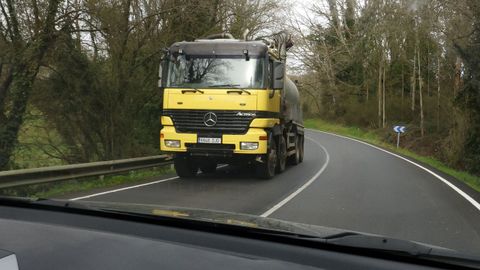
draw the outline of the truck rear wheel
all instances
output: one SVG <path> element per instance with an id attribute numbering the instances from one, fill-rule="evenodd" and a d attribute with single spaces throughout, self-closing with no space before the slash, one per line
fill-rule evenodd
<path id="1" fill-rule="evenodd" d="M 191 157 L 188 156 L 183 154 L 177 154 L 174 158 L 174 165 L 176 172 L 179 177 L 195 177 L 198 171 L 198 166 Z"/>
<path id="2" fill-rule="evenodd" d="M 274 177 L 275 175 L 277 160 L 277 149 L 275 141 L 271 140 L 269 144 L 270 146 L 268 150 L 268 153 L 264 155 L 262 163 L 257 163 L 256 166 L 256 176 L 260 178 L 266 179 L 270 179 Z"/>
<path id="3" fill-rule="evenodd" d="M 294 165 L 296 165 L 300 163 L 300 158 L 301 152 L 300 154 L 301 148 L 301 137 L 297 135 L 296 137 L 295 146 L 295 154 L 288 157 L 289 164 Z"/>
<path id="4" fill-rule="evenodd" d="M 287 151 L 287 147 L 285 138 L 282 135 L 278 137 L 278 147 L 277 162 L 276 169 L 278 173 L 280 173 L 284 171 L 286 167 Z"/>
<path id="5" fill-rule="evenodd" d="M 300 152 L 299 150 L 299 161 L 300 163 L 303 162 L 304 154 L 304 136 L 300 136 L 299 139 L 300 139 L 299 148 Z"/>

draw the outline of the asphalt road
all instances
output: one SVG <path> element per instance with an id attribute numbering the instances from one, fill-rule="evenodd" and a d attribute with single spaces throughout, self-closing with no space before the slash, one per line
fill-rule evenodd
<path id="1" fill-rule="evenodd" d="M 170 178 L 141 186 L 112 192 L 90 194 L 90 197 L 80 199 L 88 200 L 154 204 L 210 209 L 259 215 L 298 222 L 360 231 L 427 243 L 454 249 L 473 254 L 480 255 L 480 211 L 475 204 L 478 200 L 473 193 L 474 202 L 470 202 L 451 187 L 429 172 L 405 160 L 370 146 L 355 141 L 324 133 L 308 131 L 306 135 L 304 162 L 297 166 L 290 167 L 283 173 L 270 180 L 259 180 L 243 168 L 230 166 L 219 169 L 215 174 L 199 176 L 193 179 Z M 453 179 L 451 182 L 462 189 L 462 185 Z"/>

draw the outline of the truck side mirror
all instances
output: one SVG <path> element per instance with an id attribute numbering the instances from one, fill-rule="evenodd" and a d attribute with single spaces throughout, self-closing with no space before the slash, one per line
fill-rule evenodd
<path id="1" fill-rule="evenodd" d="M 162 81 L 163 75 L 163 67 L 164 61 L 162 60 L 159 65 L 158 78 L 159 76 L 158 83 L 158 87 L 161 88 L 163 87 L 163 79 Z"/>
<path id="2" fill-rule="evenodd" d="M 273 64 L 273 88 L 274 90 L 279 89 L 283 89 L 284 85 L 285 68 L 285 64 L 284 63 L 275 61 Z"/>

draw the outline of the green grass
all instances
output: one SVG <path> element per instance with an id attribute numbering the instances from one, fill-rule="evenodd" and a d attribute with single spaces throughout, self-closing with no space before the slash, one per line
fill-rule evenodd
<path id="1" fill-rule="evenodd" d="M 44 198 L 61 197 L 73 193 L 93 190 L 93 189 L 113 187 L 126 184 L 131 184 L 145 181 L 157 177 L 174 172 L 169 166 L 132 171 L 126 174 L 106 176 L 104 177 L 92 177 L 88 178 L 71 180 L 46 184 L 32 185 L 21 187 L 11 188 L 0 190 L 0 195 L 40 198 Z"/>
<path id="2" fill-rule="evenodd" d="M 449 167 L 437 159 L 427 156 L 422 156 L 407 149 L 401 148 L 397 149 L 394 145 L 384 142 L 379 135 L 379 134 L 374 131 L 363 130 L 357 127 L 349 127 L 332 123 L 319 119 L 307 119 L 305 122 L 305 127 L 319 130 L 333 133 L 357 139 L 373 144 L 408 157 L 410 157 L 421 162 L 429 165 L 445 173 L 454 177 L 459 180 L 464 182 L 474 189 L 480 192 L 480 177 L 476 176 L 464 171 L 460 171 Z"/>
<path id="3" fill-rule="evenodd" d="M 68 152 L 66 146 L 62 144 L 62 139 L 54 127 L 48 125 L 44 115 L 34 108 L 29 108 L 18 134 L 18 143 L 11 158 L 11 169 L 35 168 L 59 165 L 66 165 L 65 161 L 59 158 L 61 156 L 61 152 L 65 153 Z"/>

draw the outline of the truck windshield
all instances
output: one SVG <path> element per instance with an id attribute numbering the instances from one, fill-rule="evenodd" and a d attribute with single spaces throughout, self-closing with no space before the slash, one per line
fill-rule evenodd
<path id="1" fill-rule="evenodd" d="M 264 88 L 264 59 L 249 58 L 248 62 L 245 58 L 207 58 L 186 56 L 181 55 L 174 61 L 170 61 L 167 84 L 168 87 L 184 87 L 207 88 Z"/>

